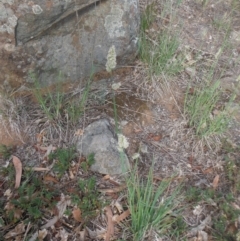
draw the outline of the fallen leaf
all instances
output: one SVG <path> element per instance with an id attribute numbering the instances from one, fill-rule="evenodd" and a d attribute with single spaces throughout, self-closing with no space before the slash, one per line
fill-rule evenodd
<path id="1" fill-rule="evenodd" d="M 108 175 L 106 175 L 101 179 L 105 180 L 109 180 L 111 177 L 111 176 L 107 174 Z"/>
<path id="2" fill-rule="evenodd" d="M 21 217 L 23 212 L 22 210 L 15 207 L 11 202 L 7 202 L 7 203 L 4 208 L 5 211 L 6 209 L 6 212 L 9 216 L 11 212 L 12 214 L 13 212 L 13 216 L 16 220 L 20 220 Z"/>
<path id="3" fill-rule="evenodd" d="M 39 230 L 38 235 L 38 237 L 39 241 L 43 241 L 46 236 L 47 236 L 48 232 L 46 229 L 42 229 L 44 230 Z"/>
<path id="4" fill-rule="evenodd" d="M 78 129 L 74 134 L 76 136 L 82 136 L 84 132 L 82 129 Z"/>
<path id="5" fill-rule="evenodd" d="M 38 133 L 36 137 L 37 137 L 37 143 L 42 143 L 45 133 L 44 130 L 42 133 Z"/>
<path id="6" fill-rule="evenodd" d="M 212 185 L 214 190 L 215 189 L 219 186 L 218 185 L 220 176 L 218 175 L 216 175 L 214 179 Z"/>
<path id="7" fill-rule="evenodd" d="M 198 233 L 199 232 L 204 230 L 206 226 L 209 226 L 211 222 L 211 220 L 212 220 L 210 215 L 209 215 L 196 227 L 192 228 L 188 234 L 187 235 L 187 236 L 192 237 L 197 235 Z"/>
<path id="8" fill-rule="evenodd" d="M 118 213 L 122 213 L 123 212 L 123 208 L 121 204 L 120 205 L 119 201 L 116 201 L 114 205 L 116 208 L 118 212 Z"/>
<path id="9" fill-rule="evenodd" d="M 48 147 L 38 145 L 34 146 L 38 149 L 36 150 L 46 151 L 55 150 L 58 148 L 51 146 L 53 145 L 46 146 Z"/>
<path id="10" fill-rule="evenodd" d="M 103 193 L 114 193 L 119 192 L 125 189 L 126 188 L 126 184 L 124 184 L 120 186 L 115 188 L 109 189 L 99 189 L 97 190 Z"/>
<path id="11" fill-rule="evenodd" d="M 43 181 L 48 182 L 58 183 L 58 182 L 54 177 L 50 175 L 47 175 L 43 177 Z"/>
<path id="12" fill-rule="evenodd" d="M 30 168 L 26 167 L 25 170 L 38 171 L 50 171 L 50 169 L 49 168 L 37 167 L 32 167 Z"/>
<path id="13" fill-rule="evenodd" d="M 15 179 L 15 188 L 17 189 L 20 185 L 22 173 L 22 164 L 19 158 L 15 156 L 13 156 L 13 162 L 16 174 Z"/>
<path id="14" fill-rule="evenodd" d="M 54 216 L 53 218 L 49 220 L 46 224 L 41 227 L 41 229 L 46 229 L 54 225 L 59 219 L 59 217 L 58 216 Z"/>
<path id="15" fill-rule="evenodd" d="M 114 222 L 118 223 L 122 221 L 127 218 L 130 214 L 130 213 L 129 209 L 125 211 L 120 215 L 114 215 L 113 220 Z"/>
<path id="16" fill-rule="evenodd" d="M 79 232 L 80 238 L 79 236 L 79 241 L 85 241 L 86 232 L 85 229 L 84 230 Z"/>
<path id="17" fill-rule="evenodd" d="M 70 179 L 74 179 L 74 175 L 72 170 L 69 170 L 69 175 Z"/>
<path id="18" fill-rule="evenodd" d="M 7 189 L 4 193 L 4 196 L 6 196 L 8 200 L 12 197 L 12 193 L 11 189 Z"/>
<path id="19" fill-rule="evenodd" d="M 60 229 L 60 231 L 59 231 L 57 236 L 55 237 L 59 237 L 61 241 L 67 241 L 69 236 L 69 233 L 64 229 Z"/>
<path id="20" fill-rule="evenodd" d="M 19 235 L 24 233 L 25 231 L 25 224 L 22 222 L 18 224 L 15 228 L 11 230 L 4 236 L 5 238 L 6 239 L 7 239 L 18 236 Z"/>
<path id="21" fill-rule="evenodd" d="M 99 228 L 94 231 L 90 230 L 87 226 L 86 229 L 90 238 L 91 238 L 91 240 L 98 238 L 99 239 L 104 238 L 106 231 L 105 229 L 100 227 L 101 228 Z"/>
<path id="22" fill-rule="evenodd" d="M 114 234 L 114 224 L 112 219 L 113 217 L 112 211 L 110 207 L 111 206 L 108 206 L 104 209 L 106 210 L 107 220 L 107 230 L 105 238 L 106 241 L 110 241 L 111 238 Z"/>
<path id="23" fill-rule="evenodd" d="M 81 214 L 81 210 L 78 208 L 74 208 L 74 210 L 72 212 L 73 216 L 76 221 L 81 222 L 82 220 Z"/>
<path id="24" fill-rule="evenodd" d="M 36 241 L 38 238 L 38 231 L 36 232 L 35 233 L 31 235 L 31 238 L 27 241 Z"/>
<path id="25" fill-rule="evenodd" d="M 199 231 L 198 234 L 197 241 L 208 241 L 208 234 L 204 231 Z"/>
<path id="26" fill-rule="evenodd" d="M 79 225 L 75 228 L 74 227 L 74 232 L 78 235 L 79 235 L 78 241 L 85 241 L 86 234 L 86 230 L 84 227 L 82 231 L 82 227 L 83 226 Z"/>
<path id="27" fill-rule="evenodd" d="M 148 139 L 155 141 L 160 141 L 162 139 L 162 135 L 160 134 L 156 134 L 156 135 L 152 133 L 151 133 L 149 134 L 148 135 Z"/>
<path id="28" fill-rule="evenodd" d="M 63 215 L 66 210 L 67 206 L 71 204 L 71 200 L 69 196 L 65 196 L 62 192 L 61 197 L 61 199 L 57 204 L 56 206 L 58 211 L 58 215 L 55 216 L 51 219 L 44 225 L 40 228 L 42 229 L 46 229 L 54 225 Z"/>
<path id="29" fill-rule="evenodd" d="M 58 216 L 60 217 L 58 218 L 61 218 L 66 210 L 67 206 L 69 206 L 71 204 L 71 200 L 70 196 L 67 195 L 66 197 L 62 192 L 61 196 L 61 200 L 57 203 L 57 207 L 59 212 Z"/>
<path id="30" fill-rule="evenodd" d="M 213 171 L 213 167 L 210 167 L 208 168 L 204 170 L 203 169 L 203 174 L 206 174 L 214 172 Z"/>
<path id="31" fill-rule="evenodd" d="M 51 144 L 47 147 L 45 155 L 44 154 L 43 159 L 47 158 L 50 154 L 50 153 L 58 148 L 55 147 L 51 145 L 53 144 Z"/>

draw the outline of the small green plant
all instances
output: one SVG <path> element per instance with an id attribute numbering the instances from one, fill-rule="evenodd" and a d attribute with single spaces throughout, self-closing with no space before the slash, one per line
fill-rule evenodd
<path id="1" fill-rule="evenodd" d="M 56 160 L 56 162 L 54 165 L 53 170 L 57 172 L 60 178 L 69 168 L 71 163 L 71 162 L 75 157 L 76 155 L 75 148 L 60 148 L 62 149 L 57 149 L 55 152 L 50 154 L 49 157 L 50 160 Z"/>
<path id="2" fill-rule="evenodd" d="M 147 6 L 145 11 L 144 12 L 141 17 L 140 28 L 141 26 L 141 32 L 144 33 L 148 28 L 149 30 L 149 28 L 154 21 L 155 20 L 154 5 L 155 4 L 151 4 Z"/>
<path id="3" fill-rule="evenodd" d="M 91 166 L 92 165 L 93 165 L 95 161 L 94 158 L 94 153 L 92 153 L 88 155 L 86 159 L 87 160 L 83 162 L 82 161 L 81 166 L 85 172 L 88 171 Z"/>
<path id="4" fill-rule="evenodd" d="M 84 112 L 84 110 L 86 103 L 87 102 L 90 90 L 91 87 L 93 74 L 92 74 L 89 79 L 84 89 L 84 91 L 80 98 L 80 100 L 78 99 L 74 101 L 70 102 L 67 103 L 66 112 L 70 118 L 70 121 L 74 123 L 76 123 L 81 116 Z"/>
<path id="5" fill-rule="evenodd" d="M 196 203 L 197 203 L 203 200 L 206 201 L 216 198 L 215 194 L 216 195 L 214 190 L 210 188 L 204 189 L 199 188 L 195 187 L 189 187 L 186 192 L 186 197 L 185 197 L 187 202 Z"/>
<path id="6" fill-rule="evenodd" d="M 176 191 L 169 196 L 164 193 L 169 186 L 170 182 L 168 181 L 162 181 L 156 189 L 153 182 L 153 169 L 151 168 L 146 181 L 140 179 L 137 173 L 136 165 L 134 169 L 131 173 L 129 179 L 127 179 L 127 184 L 128 192 L 127 196 L 128 200 L 128 203 L 131 215 L 131 227 L 133 235 L 133 240 L 136 241 L 144 240 L 145 237 L 150 230 L 154 230 L 158 233 L 162 233 L 168 229 L 174 223 L 174 218 L 172 214 L 176 204 L 175 200 L 177 195 L 178 191 Z"/>
<path id="7" fill-rule="evenodd" d="M 182 217 L 178 216 L 174 222 L 173 223 L 171 227 L 170 232 L 171 237 L 173 237 L 175 241 L 176 240 L 187 240 L 182 238 L 184 237 L 182 237 L 185 233 L 187 229 L 187 225 L 185 221 L 184 221 Z"/>
<path id="8" fill-rule="evenodd" d="M 239 164 L 236 160 L 229 158 L 227 158 L 226 167 L 225 165 L 225 170 L 226 176 L 230 183 L 231 183 L 232 189 L 233 194 L 239 195 L 238 194 L 240 191 L 240 177 L 239 168 Z"/>
<path id="9" fill-rule="evenodd" d="M 139 56 L 142 61 L 148 64 L 150 74 L 154 74 L 159 75 L 162 73 L 170 75 L 174 75 L 179 72 L 183 70 L 183 58 L 181 55 L 177 55 L 178 48 L 179 46 L 178 35 L 176 32 L 174 33 L 169 30 L 171 28 L 168 28 L 160 33 L 151 40 L 152 37 L 145 31 L 151 26 L 155 19 L 154 8 L 154 4 L 150 4 L 146 9 L 142 16 L 141 21 L 140 31 L 139 50 Z"/>
<path id="10" fill-rule="evenodd" d="M 33 74 L 32 78 L 34 79 L 34 94 L 40 106 L 47 118 L 51 121 L 56 121 L 60 119 L 64 105 L 64 95 L 62 91 L 61 90 L 62 84 L 60 80 L 57 84 L 54 92 L 48 88 L 47 89 L 44 94 L 43 91 L 35 76 Z"/>
<path id="11" fill-rule="evenodd" d="M 240 211 L 232 205 L 235 199 L 233 195 L 229 189 L 229 193 L 222 193 L 221 191 L 217 191 L 212 188 L 203 189 L 195 187 L 191 187 L 186 190 L 185 196 L 185 200 L 189 203 L 193 205 L 201 204 L 204 202 L 208 203 L 211 206 L 211 210 L 215 213 L 213 216 L 213 236 L 218 240 L 236 240 L 233 234 L 227 232 L 226 229 L 229 223 L 233 223 L 239 218 Z"/>
<path id="12" fill-rule="evenodd" d="M 48 88 L 44 91 L 38 82 L 35 76 L 33 74 L 32 79 L 34 79 L 34 90 L 33 92 L 42 110 L 48 119 L 52 122 L 60 124 L 63 122 L 66 117 L 68 122 L 75 124 L 84 111 L 84 110 L 88 97 L 92 81 L 93 74 L 92 74 L 87 82 L 83 92 L 80 96 L 71 100 L 67 100 L 67 93 L 63 93 L 63 82 L 59 80 L 55 87 L 52 89 Z"/>
<path id="13" fill-rule="evenodd" d="M 188 89 L 185 99 L 185 103 L 184 108 L 185 114 L 187 114 L 189 118 L 189 125 L 195 129 L 197 135 L 201 137 L 205 137 L 210 136 L 214 134 L 221 134 L 228 128 L 229 118 L 225 109 L 217 110 L 216 107 L 221 95 L 221 91 L 219 87 L 220 83 L 221 82 L 217 81 L 213 84 L 209 84 L 197 90 L 194 90 L 194 94 L 190 94 Z"/>
<path id="14" fill-rule="evenodd" d="M 78 206 L 81 211 L 82 217 L 85 221 L 86 221 L 95 216 L 98 210 L 102 207 L 103 203 L 102 202 L 99 198 L 99 194 L 96 190 L 96 179 L 94 176 L 87 179 L 79 180 L 78 184 L 78 188 L 80 192 L 79 195 L 75 194 L 76 195 L 72 195 L 72 202 Z"/>
<path id="15" fill-rule="evenodd" d="M 240 212 L 240 211 L 232 206 L 231 203 L 224 199 L 222 199 L 219 203 L 219 208 L 218 215 L 215 215 L 213 219 L 213 237 L 215 237 L 217 241 L 218 240 L 223 240 L 221 241 L 230 240 L 237 240 L 236 238 L 236 234 L 235 234 L 225 228 L 230 224 L 231 224 L 235 223 L 239 216 Z"/>
<path id="16" fill-rule="evenodd" d="M 1 143 L 0 148 L 0 158 L 1 156 L 5 159 L 6 159 L 10 158 L 12 151 L 12 147 L 7 147 L 9 146 L 3 145 Z"/>
<path id="17" fill-rule="evenodd" d="M 0 171 L 0 175 L 6 178 L 7 182 L 10 187 L 13 187 L 14 186 L 15 178 L 15 169 L 12 163 L 11 163 L 6 167 L 2 167 Z"/>
<path id="18" fill-rule="evenodd" d="M 13 206 L 14 204 L 14 209 L 18 209 L 21 210 L 22 214 L 26 217 L 28 221 L 34 221 L 41 218 L 42 216 L 42 212 L 41 210 L 52 207 L 56 203 L 53 201 L 53 197 L 57 195 L 56 194 L 55 192 L 49 190 L 46 186 L 37 176 L 33 175 L 31 171 L 27 171 L 22 178 L 22 183 L 21 185 L 16 191 L 17 198 L 13 199 L 10 201 Z M 13 220 L 13 216 L 10 212 L 9 214 L 10 214 L 8 218 Z"/>

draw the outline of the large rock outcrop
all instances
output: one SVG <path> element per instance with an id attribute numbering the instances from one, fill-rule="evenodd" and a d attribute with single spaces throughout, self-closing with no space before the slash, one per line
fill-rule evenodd
<path id="1" fill-rule="evenodd" d="M 0 85 L 12 88 L 25 85 L 36 80 L 32 77 L 35 76 L 42 86 L 55 83 L 60 79 L 64 81 L 76 81 L 90 75 L 93 71 L 97 72 L 105 69 L 106 59 L 109 48 L 115 44 L 118 65 L 126 65 L 133 60 L 136 54 L 139 24 L 138 0 L 34 0 L 30 1 L 26 0 L 0 0 L 0 64 L 1 68 Z"/>

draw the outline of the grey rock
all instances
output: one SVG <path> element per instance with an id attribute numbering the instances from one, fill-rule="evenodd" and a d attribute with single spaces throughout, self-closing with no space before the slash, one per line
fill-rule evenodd
<path id="1" fill-rule="evenodd" d="M 105 118 L 100 120 L 96 121 L 91 124 L 85 129 L 82 137 L 77 138 L 76 143 L 77 151 L 86 156 L 94 152 L 95 163 L 91 166 L 91 170 L 104 174 L 112 175 L 125 173 L 130 167 L 129 161 L 127 156 L 124 152 L 120 152 L 118 148 L 118 142 L 111 130 L 110 124 Z"/>
<path id="2" fill-rule="evenodd" d="M 126 65 L 136 57 L 140 19 L 138 5 L 138 0 L 33 0 L 30 2 L 26 0 L 5 1 L 0 2 L 0 65 L 3 66 L 0 77 L 0 85 L 8 77 L 10 86 L 28 84 L 29 76 L 34 74 L 37 81 L 43 86 L 51 85 L 59 81 L 59 75 L 61 75 L 61 81 L 78 81 L 87 77 L 94 72 L 105 70 L 106 58 L 109 48 L 113 45 L 115 45 L 117 57 L 117 62 L 118 66 Z M 7 44 L 12 44 L 16 47 L 13 52 L 3 47 Z M 21 69 L 16 67 L 21 65 Z"/>

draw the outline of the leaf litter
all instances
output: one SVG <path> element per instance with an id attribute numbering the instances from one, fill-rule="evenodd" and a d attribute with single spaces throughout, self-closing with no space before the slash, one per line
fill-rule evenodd
<path id="1" fill-rule="evenodd" d="M 181 205 L 187 206 L 182 214 L 184 222 L 189 227 L 183 236 L 187 234 L 190 240 L 221 240 L 215 236 L 221 231 L 214 222 L 219 221 L 229 227 L 226 232 L 232 227 L 238 227 L 238 211 L 240 206 L 238 198 L 239 188 L 238 183 L 240 179 L 237 173 L 239 166 L 237 162 L 238 144 L 232 145 L 228 151 L 219 146 L 220 141 L 215 139 L 215 146 L 207 145 L 197 140 L 193 130 L 188 128 L 186 120 L 182 118 L 182 103 L 183 95 L 182 90 L 188 85 L 189 78 L 194 79 L 194 85 L 189 89 L 191 96 L 195 93 L 205 69 L 215 58 L 219 58 L 220 48 L 210 43 L 219 38 L 209 22 L 213 12 L 216 14 L 218 9 L 220 15 L 227 3 L 222 4 L 211 1 L 205 1 L 205 8 L 201 11 L 200 1 L 183 1 L 179 14 L 187 22 L 182 32 L 182 49 L 186 54 L 185 69 L 180 75 L 180 80 L 174 77 L 170 87 L 164 80 L 164 76 L 160 78 L 153 76 L 150 85 L 145 64 L 138 60 L 133 71 L 126 76 L 122 75 L 113 87 L 115 91 L 134 94 L 152 104 L 154 124 L 146 125 L 134 114 L 130 114 L 128 120 L 131 124 L 126 140 L 122 140 L 123 147 L 127 147 L 129 157 L 138 152 L 139 167 L 144 177 L 154 157 L 155 165 L 154 181 L 159 182 L 172 175 L 172 173 L 178 173 L 172 185 L 178 185 L 181 180 L 186 184 L 187 191 L 192 191 Z M 35 135 L 37 139 L 35 148 L 24 147 L 17 150 L 14 156 L 15 178 L 15 188 L 19 189 L 23 183 L 25 171 L 38 171 L 35 175 L 52 189 L 58 191 L 56 195 L 50 198 L 49 202 L 55 202 L 54 207 L 47 207 L 41 210 L 42 214 L 39 225 L 34 226 L 34 222 L 29 226 L 23 223 L 22 209 L 16 208 L 10 201 L 15 197 L 14 182 L 7 185 L 7 181 L 0 179 L 5 199 L 4 212 L 0 216 L 5 221 L 4 225 L 0 226 L 0 231 L 4 230 L 4 238 L 11 240 L 21 240 L 29 234 L 33 235 L 31 241 L 38 239 L 43 240 L 47 236 L 53 239 L 72 240 L 77 236 L 81 240 L 109 240 L 116 235 L 115 240 L 122 237 L 118 229 L 123 230 L 119 224 L 129 224 L 130 213 L 126 206 L 127 204 L 124 198 L 112 205 L 106 204 L 98 208 L 95 216 L 89 220 L 85 220 L 82 216 L 82 210 L 69 201 L 68 194 L 78 194 L 79 190 L 75 187 L 79 177 L 86 179 L 93 174 L 97 176 L 97 190 L 108 203 L 119 199 L 127 186 L 115 177 L 109 177 L 104 180 L 100 175 L 85 172 L 78 164 L 79 160 L 75 159 L 61 178 L 51 169 L 55 163 L 50 163 L 48 156 L 64 143 L 69 143 L 62 131 L 58 142 L 51 136 L 45 122 L 45 128 Z M 96 109 L 96 114 L 86 113 L 85 124 L 92 122 L 96 116 L 103 114 Z M 82 135 L 85 125 L 81 122 L 71 135 Z M 175 240 L 173 237 L 165 235 L 151 240 Z M 160 17 L 153 26 L 156 33 L 158 20 L 162 24 Z M 14 209 L 13 219 L 6 218 L 5 214 L 10 217 Z M 38 195 L 39 188 L 33 192 Z M 144 0 L 139 2 L 145 6 Z M 202 42 L 197 40 L 207 38 Z M 12 175 L 8 169 L 8 176 Z M 30 165 L 26 162 L 33 161 Z M 192 25 L 187 21 L 193 21 Z M 229 192 L 231 186 L 233 192 Z M 232 210 L 236 212 L 235 217 Z M 163 7 L 159 3 L 159 8 Z M 183 86 L 179 85 L 180 81 Z"/>

